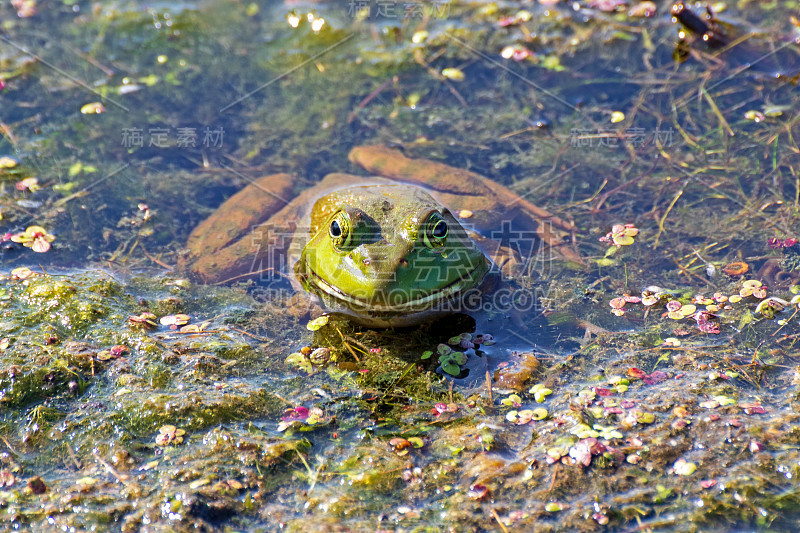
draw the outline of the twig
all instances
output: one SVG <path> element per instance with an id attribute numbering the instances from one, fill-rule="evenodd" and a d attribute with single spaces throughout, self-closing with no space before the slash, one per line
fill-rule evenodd
<path id="1" fill-rule="evenodd" d="M 735 135 L 733 131 L 727 121 L 722 114 L 717 106 L 704 87 L 701 87 L 701 90 L 704 97 L 709 104 L 712 110 L 730 137 Z"/>
<path id="2" fill-rule="evenodd" d="M 442 75 L 428 63 L 419 51 L 414 53 L 415 61 L 426 69 L 430 75 L 445 85 L 451 93 L 459 102 L 464 108 L 468 108 L 469 105 L 452 84 L 449 80 Z"/>
<path id="3" fill-rule="evenodd" d="M 163 262 L 152 256 L 144 249 L 143 245 L 140 244 L 140 248 L 141 248 L 144 255 L 149 259 L 160 266 L 168 270 L 172 270 L 175 268 L 171 266 L 170 266 Z"/>
<path id="4" fill-rule="evenodd" d="M 356 360 L 359 364 L 361 362 L 360 359 L 347 341 L 346 337 L 344 335 L 337 326 L 334 326 L 336 330 L 339 334 L 342 339 L 344 345 L 351 354 Z M 365 353 L 368 353 L 368 350 L 365 350 Z M 359 344 L 355 340 L 354 343 Z"/>
<path id="5" fill-rule="evenodd" d="M 193 331 L 189 331 L 170 330 L 162 333 L 168 334 L 185 335 L 203 335 L 220 333 L 220 330 L 213 330 Z"/>
<path id="6" fill-rule="evenodd" d="M 119 482 L 123 483 L 127 487 L 131 486 L 128 481 L 129 476 L 124 474 L 120 474 L 113 466 L 101 457 L 99 455 L 95 450 L 92 453 L 96 460 L 102 465 L 103 465 L 107 472 L 113 475 Z"/>
<path id="7" fill-rule="evenodd" d="M 213 285 L 224 285 L 229 283 L 243 278 L 247 278 L 255 275 L 260 274 L 267 272 L 275 272 L 282 275 L 280 272 L 272 267 L 269 267 L 255 271 L 252 271 L 234 276 L 218 282 Z"/>
<path id="8" fill-rule="evenodd" d="M 407 374 L 416 366 L 416 363 L 410 363 L 406 369 L 401 376 L 400 376 L 386 388 L 386 390 L 381 398 L 381 401 L 388 395 L 391 389 L 403 379 L 404 379 Z"/>
<path id="9" fill-rule="evenodd" d="M 551 492 L 554 488 L 557 477 L 559 470 L 560 463 L 555 463 L 555 465 L 553 469 L 553 474 L 550 485 L 549 486 L 547 490 L 547 492 Z"/>
<path id="10" fill-rule="evenodd" d="M 343 339 L 356 345 L 364 354 L 368 354 L 369 352 L 369 348 L 362 343 L 355 339 L 347 335 L 343 335 Z"/>
<path id="11" fill-rule="evenodd" d="M 779 332 L 785 327 L 785 325 L 789 324 L 791 321 L 797 314 L 800 309 L 800 308 L 795 308 L 794 313 L 786 320 L 783 323 L 771 336 L 774 336 Z"/>
<path id="12" fill-rule="evenodd" d="M 669 214 L 679 199 L 684 193 L 685 184 L 675 195 L 672 201 L 663 216 L 659 222 L 659 230 L 655 238 L 653 245 L 654 249 L 658 247 L 660 237 L 664 230 L 664 224 Z"/>
<path id="13" fill-rule="evenodd" d="M 8 126 L 0 120 L 0 130 L 9 140 L 16 149 L 17 143 L 16 139 Z"/>
<path id="14" fill-rule="evenodd" d="M 660 161 L 657 157 L 650 168 L 645 172 L 636 177 L 629 180 L 606 192 L 598 197 L 598 201 L 593 207 L 591 213 L 597 213 L 604 203 L 611 195 L 652 174 Z"/>
<path id="15" fill-rule="evenodd" d="M 360 359 L 352 348 L 349 343 L 347 343 L 343 338 L 343 344 L 345 347 L 356 360 L 359 364 L 361 362 Z"/>
<path id="16" fill-rule="evenodd" d="M 349 124 L 357 117 L 357 112 L 365 107 L 375 98 L 392 84 L 398 82 L 398 76 L 394 76 L 387 80 L 366 96 L 348 116 L 347 123 Z"/>
<path id="17" fill-rule="evenodd" d="M 683 275 L 691 276 L 695 278 L 704 284 L 709 284 L 709 280 L 703 278 L 693 272 L 689 270 L 679 263 L 679 262 L 675 257 L 671 257 Z"/>
<path id="18" fill-rule="evenodd" d="M 14 454 L 18 456 L 20 455 L 11 445 L 9 441 L 4 437 L 0 437 L 10 451 Z"/>
<path id="19" fill-rule="evenodd" d="M 715 242 L 705 245 L 701 251 L 704 253 L 708 253 L 713 250 L 717 252 L 726 248 L 730 245 L 726 244 L 721 245 L 716 240 Z M 681 259 L 687 259 L 695 255 L 699 256 L 698 250 L 694 250 L 684 255 Z M 693 260 L 686 267 L 690 266 L 694 261 L 694 257 Z M 720 245 L 720 248 L 716 249 L 714 248 Z M 705 260 L 702 261 L 705 262 Z"/>
<path id="20" fill-rule="evenodd" d="M 498 514 L 494 508 L 491 508 L 490 511 L 504 533 L 508 533 L 508 529 L 506 527 L 502 522 Z"/>
<path id="21" fill-rule="evenodd" d="M 254 334 L 248 332 L 239 328 L 234 327 L 230 327 L 230 329 L 238 332 L 242 334 L 260 341 L 269 341 L 270 339 L 258 336 Z"/>
<path id="22" fill-rule="evenodd" d="M 314 472 L 300 451 L 295 448 L 295 451 L 303 463 L 307 470 L 310 481 L 310 485 L 308 490 L 307 495 L 312 492 L 316 484 L 319 471 Z"/>
<path id="23" fill-rule="evenodd" d="M 78 460 L 74 453 L 70 444 L 68 443 L 66 447 L 69 454 L 75 465 L 79 471 L 82 467 L 81 463 Z"/>

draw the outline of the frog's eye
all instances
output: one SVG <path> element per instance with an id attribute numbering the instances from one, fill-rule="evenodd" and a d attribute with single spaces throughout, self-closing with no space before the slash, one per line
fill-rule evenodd
<path id="1" fill-rule="evenodd" d="M 347 213 L 343 211 L 336 214 L 332 220 L 329 227 L 329 233 L 334 247 L 340 250 L 345 250 L 349 248 L 352 238 L 350 219 Z"/>
<path id="2" fill-rule="evenodd" d="M 424 239 L 425 245 L 429 248 L 439 248 L 444 246 L 448 232 L 448 227 L 447 223 L 441 215 L 437 213 L 433 213 L 428 218 L 425 224 Z"/>

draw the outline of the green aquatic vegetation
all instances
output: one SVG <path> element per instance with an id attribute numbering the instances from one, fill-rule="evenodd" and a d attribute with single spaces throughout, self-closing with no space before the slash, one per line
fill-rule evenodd
<path id="1" fill-rule="evenodd" d="M 461 366 L 467 362 L 467 355 L 463 352 L 456 351 L 444 344 L 440 344 L 437 349 L 439 356 L 438 360 L 443 371 L 453 376 L 459 375 L 461 371 Z"/>
<path id="2" fill-rule="evenodd" d="M 61 395 L 69 391 L 71 382 L 75 380 L 75 373 L 68 368 L 61 370 L 46 366 L 41 368 L 25 370 L 18 367 L 13 367 L 0 374 L 0 403 L 10 408 L 20 408 L 43 399 Z"/>
<path id="3" fill-rule="evenodd" d="M 137 434 L 150 431 L 160 425 L 170 422 L 180 422 L 182 427 L 188 430 L 201 429 L 228 421 L 242 420 L 251 416 L 269 416 L 279 412 L 286 403 L 264 390 L 256 390 L 249 394 L 239 395 L 218 393 L 212 397 L 201 397 L 196 394 L 164 394 L 144 400 L 133 392 L 119 396 L 120 407 L 112 417 Z"/>

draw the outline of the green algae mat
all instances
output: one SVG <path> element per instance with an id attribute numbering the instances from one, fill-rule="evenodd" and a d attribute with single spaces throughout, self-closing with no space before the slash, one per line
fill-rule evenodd
<path id="1" fill-rule="evenodd" d="M 0 529 L 79 531 L 796 531 L 800 525 L 800 310 L 800 5 L 797 1 L 688 3 L 637 1 L 285 1 L 168 3 L 17 0 L 0 5 Z M 566 259 L 540 243 L 542 235 L 504 226 L 490 236 L 515 250 L 523 265 L 510 280 L 495 271 L 482 300 L 443 320 L 405 329 L 368 329 L 325 314 L 292 293 L 284 273 L 254 263 L 255 278 L 204 284 L 187 270 L 186 242 L 191 231 L 246 185 L 279 173 L 292 177 L 278 196 L 300 194 L 334 171 L 366 175 L 347 156 L 357 146 L 379 144 L 483 176 L 515 193 L 506 208 L 525 200 L 565 222 L 564 244 L 578 254 Z"/>

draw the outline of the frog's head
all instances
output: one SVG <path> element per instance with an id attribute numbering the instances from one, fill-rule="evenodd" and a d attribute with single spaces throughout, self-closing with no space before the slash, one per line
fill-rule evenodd
<path id="1" fill-rule="evenodd" d="M 298 279 L 306 290 L 319 298 L 328 310 L 349 314 L 358 322 L 375 326 L 415 324 L 431 315 L 456 311 L 452 304 L 459 301 L 467 291 L 479 285 L 491 264 L 452 214 L 421 188 L 404 185 L 376 185 L 352 187 L 336 191 L 318 200 L 312 209 L 310 238 L 294 268 Z"/>

